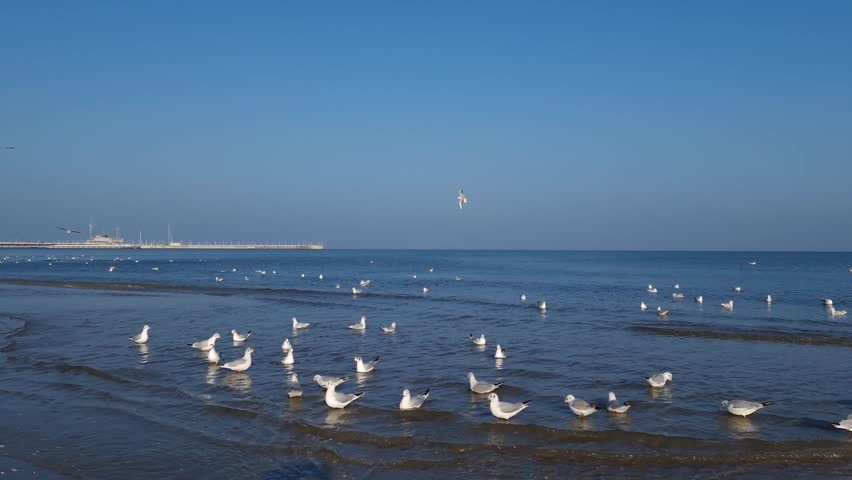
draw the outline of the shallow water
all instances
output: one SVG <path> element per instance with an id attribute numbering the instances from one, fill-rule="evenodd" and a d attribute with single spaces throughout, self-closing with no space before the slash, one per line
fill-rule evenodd
<path id="1" fill-rule="evenodd" d="M 850 301 L 851 254 L 372 251 L 276 252 L 0 251 L 0 314 L 0 445 L 0 456 L 79 478 L 113 478 L 120 476 L 283 478 L 430 478 L 442 475 L 495 478 L 588 476 L 614 478 L 690 476 L 765 478 L 778 475 L 849 476 L 852 448 L 848 434 L 830 425 L 852 412 L 848 367 L 852 362 L 852 320 L 829 318 L 818 300 L 830 296 L 841 309 Z M 470 370 L 483 380 L 505 382 L 498 392 L 507 401 L 532 400 L 530 407 L 507 423 L 490 416 L 486 398 L 468 392 L 465 374 Z M 216 346 L 224 361 L 239 357 L 247 345 L 255 348 L 254 365 L 244 374 L 213 368 L 187 344 L 216 332 L 224 334 Z M 339 389 L 366 394 L 344 411 L 328 410 L 312 377 L 315 373 L 351 376 Z M 568 393 L 604 406 L 608 390 L 634 405 L 627 416 L 599 413 L 577 420 L 561 400 Z M 745 420 L 719 412 L 719 401 L 734 398 L 777 402 Z M 401 390 L 433 392 L 421 411 L 400 413 L 397 408 Z M 674 383 L 663 389 L 647 389 L 643 377 L 664 370 L 673 371 Z M 375 373 L 355 374 L 352 357 L 382 357 Z M 286 398 L 289 373 L 298 373 L 306 393 L 301 401 Z M 282 338 L 291 337 L 297 363 L 290 368 L 280 364 Z M 146 323 L 152 326 L 149 344 L 139 347 L 126 339 Z M 245 345 L 232 345 L 228 331 L 254 331 Z M 362 315 L 369 317 L 365 334 L 345 328 Z M 467 333 L 485 333 L 489 344 L 483 349 L 471 344 Z M 363 278 L 373 284 L 356 298 L 348 290 Z M 313 326 L 293 333 L 289 323 L 293 315 Z M 492 357 L 497 342 L 507 349 L 508 358 L 500 363 Z M 649 312 L 659 305 L 672 310 L 666 321 Z M 672 301 L 673 283 L 679 283 L 687 299 Z M 533 308 L 536 299 L 548 300 L 546 315 Z M 735 299 L 733 312 L 721 310 L 719 302 Z M 393 320 L 399 326 L 393 335 L 380 330 Z M 643 291 L 648 282 L 659 287 L 656 296 Z M 691 301 L 699 293 L 706 299 L 702 307 Z M 763 300 L 768 292 L 776 299 L 770 308 Z M 639 312 L 640 300 L 652 307 Z"/>

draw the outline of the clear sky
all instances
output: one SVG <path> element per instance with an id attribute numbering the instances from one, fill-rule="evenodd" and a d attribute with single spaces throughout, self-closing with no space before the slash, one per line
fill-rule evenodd
<path id="1" fill-rule="evenodd" d="M 0 146 L 16 146 L 16 150 L 0 149 L 0 239 L 58 239 L 58 224 L 84 230 L 90 215 L 108 233 L 118 224 L 127 238 L 165 239 L 167 223 L 181 240 L 321 241 L 338 248 L 763 249 L 850 250 L 852 242 L 852 1 L 536 2 L 480 1 L 413 2 L 15 1 L 0 2 Z M 454 201 L 460 186 L 469 194 L 469 206 L 460 213 Z"/>

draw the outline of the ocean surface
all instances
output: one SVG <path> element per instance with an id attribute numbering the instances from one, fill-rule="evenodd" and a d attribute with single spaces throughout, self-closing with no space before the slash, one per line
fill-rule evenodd
<path id="1" fill-rule="evenodd" d="M 813 478 L 852 477 L 852 444 L 848 433 L 831 425 L 852 412 L 852 318 L 831 319 L 819 299 L 831 297 L 839 309 L 852 308 L 852 253 L 543 252 L 477 251 L 107 251 L 8 250 L 0 252 L 0 472 L 16 465 L 71 478 L 319 478 L 774 478 L 780 475 Z M 497 391 L 505 401 L 531 400 L 530 407 L 508 422 L 492 417 L 486 397 L 468 391 L 467 371 L 486 381 L 506 383 Z M 212 367 L 189 344 L 215 332 L 223 334 L 216 346 L 224 362 L 241 356 L 247 345 L 255 349 L 252 368 L 242 374 Z M 569 393 L 604 407 L 609 390 L 633 405 L 627 416 L 601 412 L 578 420 L 562 400 Z M 343 411 L 328 409 L 314 374 L 350 376 L 338 390 L 366 394 Z M 744 420 L 718 410 L 725 398 L 777 402 Z M 420 411 L 398 411 L 402 389 L 432 392 Z M 381 357 L 375 372 L 356 375 L 353 356 Z M 650 390 L 644 377 L 665 370 L 674 373 L 671 385 Z M 298 373 L 306 396 L 291 401 L 287 394 L 289 374 Z M 281 342 L 288 336 L 295 350 L 295 366 L 282 366 Z M 151 328 L 149 344 L 139 347 L 127 339 L 147 323 Z M 245 345 L 232 344 L 229 330 L 254 332 Z M 487 335 L 487 347 L 473 346 L 468 333 Z M 363 278 L 373 281 L 360 297 L 350 292 Z M 366 333 L 346 328 L 366 314 Z M 294 316 L 312 327 L 294 332 L 290 320 Z M 498 342 L 509 356 L 498 362 L 493 357 Z M 383 333 L 379 326 L 397 322 L 396 334 Z M 671 311 L 666 320 L 652 312 L 658 305 Z M 725 312 L 719 304 L 732 298 L 736 308 Z M 672 300 L 675 282 L 687 298 Z M 547 300 L 547 313 L 536 310 L 535 300 Z M 648 283 L 658 286 L 657 295 L 644 291 Z M 703 307 L 692 299 L 704 295 Z"/>

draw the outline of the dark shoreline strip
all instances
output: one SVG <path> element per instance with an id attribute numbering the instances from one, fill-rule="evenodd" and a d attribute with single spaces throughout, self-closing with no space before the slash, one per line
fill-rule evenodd
<path id="1" fill-rule="evenodd" d="M 725 331 L 690 329 L 682 329 L 645 325 L 635 325 L 628 327 L 629 330 L 644 333 L 668 336 L 702 338 L 726 340 L 751 341 L 820 346 L 833 346 L 852 347 L 852 339 L 848 338 L 811 334 L 802 335 L 760 331 L 745 331 L 741 330 Z"/>

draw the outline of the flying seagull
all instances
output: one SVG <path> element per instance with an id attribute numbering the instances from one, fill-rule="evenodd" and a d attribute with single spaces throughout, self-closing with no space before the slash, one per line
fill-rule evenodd
<path id="1" fill-rule="evenodd" d="M 467 203 L 468 201 L 463 189 L 460 189 L 459 192 L 457 199 L 459 207 L 461 211 Z"/>
<path id="2" fill-rule="evenodd" d="M 81 232 L 67 228 L 61 227 L 56 227 L 61 230 L 62 230 L 67 234 L 77 234 L 81 233 Z"/>

